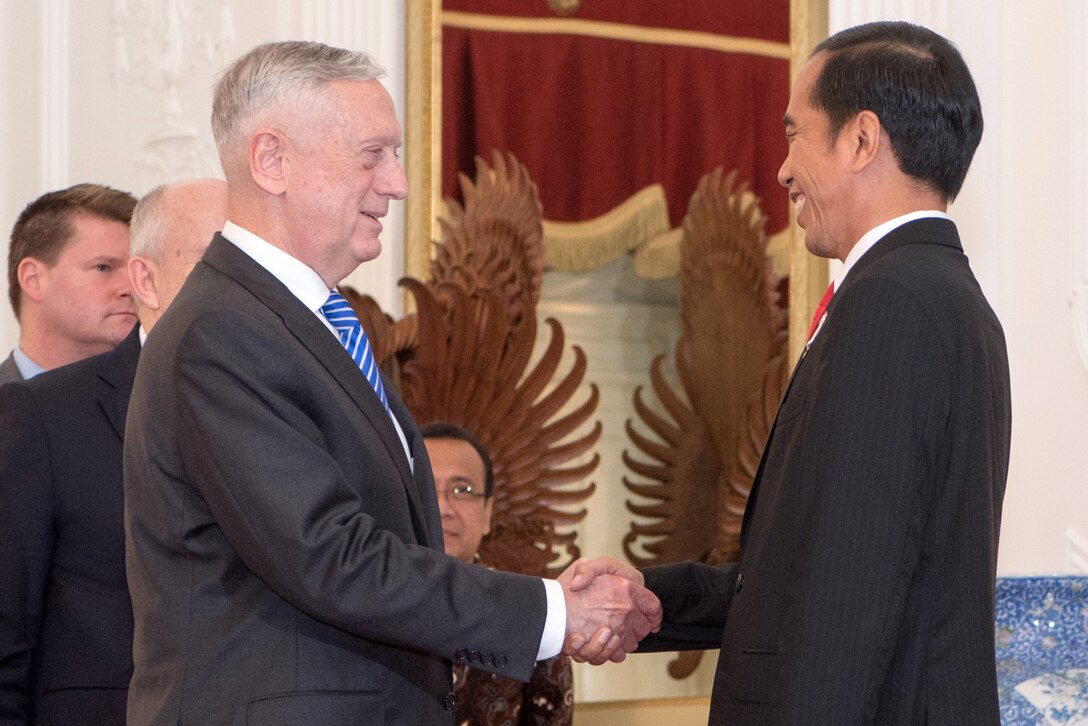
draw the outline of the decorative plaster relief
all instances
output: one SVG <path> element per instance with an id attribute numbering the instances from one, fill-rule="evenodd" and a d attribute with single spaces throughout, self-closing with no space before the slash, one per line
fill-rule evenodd
<path id="1" fill-rule="evenodd" d="M 198 118 L 194 118 L 192 93 L 185 88 L 185 81 L 194 76 L 211 76 L 225 64 L 236 41 L 233 9 L 229 0 L 115 0 L 112 16 L 114 31 L 114 60 L 112 78 L 119 88 L 132 87 L 156 95 L 159 103 L 156 124 L 145 139 L 135 163 L 141 174 L 154 183 L 185 177 L 215 175 L 219 168 L 213 143 L 197 129 L 206 127 L 206 108 L 202 98 Z"/>

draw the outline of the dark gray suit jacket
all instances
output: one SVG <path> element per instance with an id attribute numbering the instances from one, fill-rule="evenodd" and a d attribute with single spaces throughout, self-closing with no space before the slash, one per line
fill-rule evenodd
<path id="1" fill-rule="evenodd" d="M 404 405 L 387 385 L 390 404 L 403 429 L 415 461 L 414 474 L 389 416 L 336 337 L 274 277 L 218 235 L 145 345 L 130 405 L 125 452 L 127 567 L 135 620 L 134 667 L 128 709 L 129 724 L 369 724 L 451 724 L 450 658 L 473 662 L 478 667 L 527 680 L 531 674 L 546 614 L 546 597 L 540 580 L 461 564 L 442 554 L 442 536 L 434 486 L 423 442 Z"/>
<path id="2" fill-rule="evenodd" d="M 138 331 L 134 330 L 115 350 L 43 373 L 28 381 L 0 386 L 0 508 L 0 724 L 95 724 L 124 726 L 126 691 L 131 672 L 132 619 L 124 568 L 122 448 L 126 410 L 140 350 Z"/>
<path id="3" fill-rule="evenodd" d="M 957 726 L 999 724 L 994 655 L 993 609 L 999 522 L 1008 465 L 1010 406 L 1008 361 L 1002 328 L 973 277 L 952 222 L 927 218 L 909 223 L 890 233 L 859 260 L 831 301 L 823 328 L 797 366 L 769 438 L 745 514 L 740 567 L 668 566 L 647 570 L 648 585 L 662 597 L 667 619 L 661 634 L 646 642 L 647 649 L 712 646 L 720 635 L 720 653 L 711 708 L 711 724 L 782 725 L 920 724 Z"/>
<path id="4" fill-rule="evenodd" d="M 12 353 L 0 363 L 0 386 L 5 383 L 19 381 L 23 380 L 23 376 L 19 370 L 14 358 L 14 354 Z"/>

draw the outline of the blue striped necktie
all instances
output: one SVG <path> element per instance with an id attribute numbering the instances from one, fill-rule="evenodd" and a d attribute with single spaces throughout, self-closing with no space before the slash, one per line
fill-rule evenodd
<path id="1" fill-rule="evenodd" d="M 367 336 L 353 309 L 343 296 L 333 289 L 326 302 L 319 309 L 336 331 L 340 341 L 364 375 L 377 395 L 388 414 L 392 416 L 382 382 L 379 369 Z"/>

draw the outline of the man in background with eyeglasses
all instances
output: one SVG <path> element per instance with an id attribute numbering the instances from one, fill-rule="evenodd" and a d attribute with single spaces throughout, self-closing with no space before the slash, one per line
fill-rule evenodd
<path id="1" fill-rule="evenodd" d="M 445 553 L 463 562 L 479 562 L 478 552 L 482 539 L 490 532 L 493 509 L 493 474 L 491 458 L 486 449 L 465 429 L 446 423 L 433 423 L 423 427 L 421 431 L 431 464 L 440 512 Z M 569 657 L 561 655 L 551 659 L 538 662 L 528 683 L 458 664 L 453 666 L 456 724 L 526 723 L 559 725 L 572 723 L 572 674 Z"/>

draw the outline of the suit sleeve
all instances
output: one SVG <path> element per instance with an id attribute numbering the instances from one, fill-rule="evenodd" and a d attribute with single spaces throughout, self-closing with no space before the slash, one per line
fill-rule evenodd
<path id="1" fill-rule="evenodd" d="M 177 359 L 177 433 L 185 466 L 227 540 L 246 566 L 282 597 L 312 617 L 363 637 L 452 659 L 468 644 L 477 651 L 503 654 L 502 672 L 526 681 L 531 673 L 544 624 L 546 605 L 543 582 L 534 578 L 465 565 L 425 546 L 407 542 L 378 523 L 375 513 L 403 511 L 406 506 L 401 480 L 391 465 L 378 466 L 380 453 L 369 454 L 362 439 L 352 457 L 374 457 L 375 465 L 363 472 L 364 482 L 348 482 L 342 463 L 329 449 L 329 433 L 348 424 L 334 419 L 343 407 L 323 398 L 334 394 L 301 378 L 297 366 L 282 351 L 287 342 L 271 340 L 263 323 L 245 315 L 223 313 L 204 316 L 190 328 Z M 494 670 L 497 664 L 484 661 L 474 666 Z"/>
<path id="2" fill-rule="evenodd" d="M 717 649 L 721 643 L 724 627 L 735 586 L 738 565 L 734 563 L 711 566 L 694 562 L 689 562 L 643 568 L 646 587 L 657 595 L 662 604 L 663 618 L 660 630 L 656 633 L 651 633 L 641 641 L 637 652 L 659 652 L 664 651 Z"/>
<path id="3" fill-rule="evenodd" d="M 22 382 L 0 386 L 0 466 L 0 725 L 30 724 L 35 650 L 38 646 L 53 540 L 51 497 L 52 490 L 46 432 L 34 399 Z"/>

